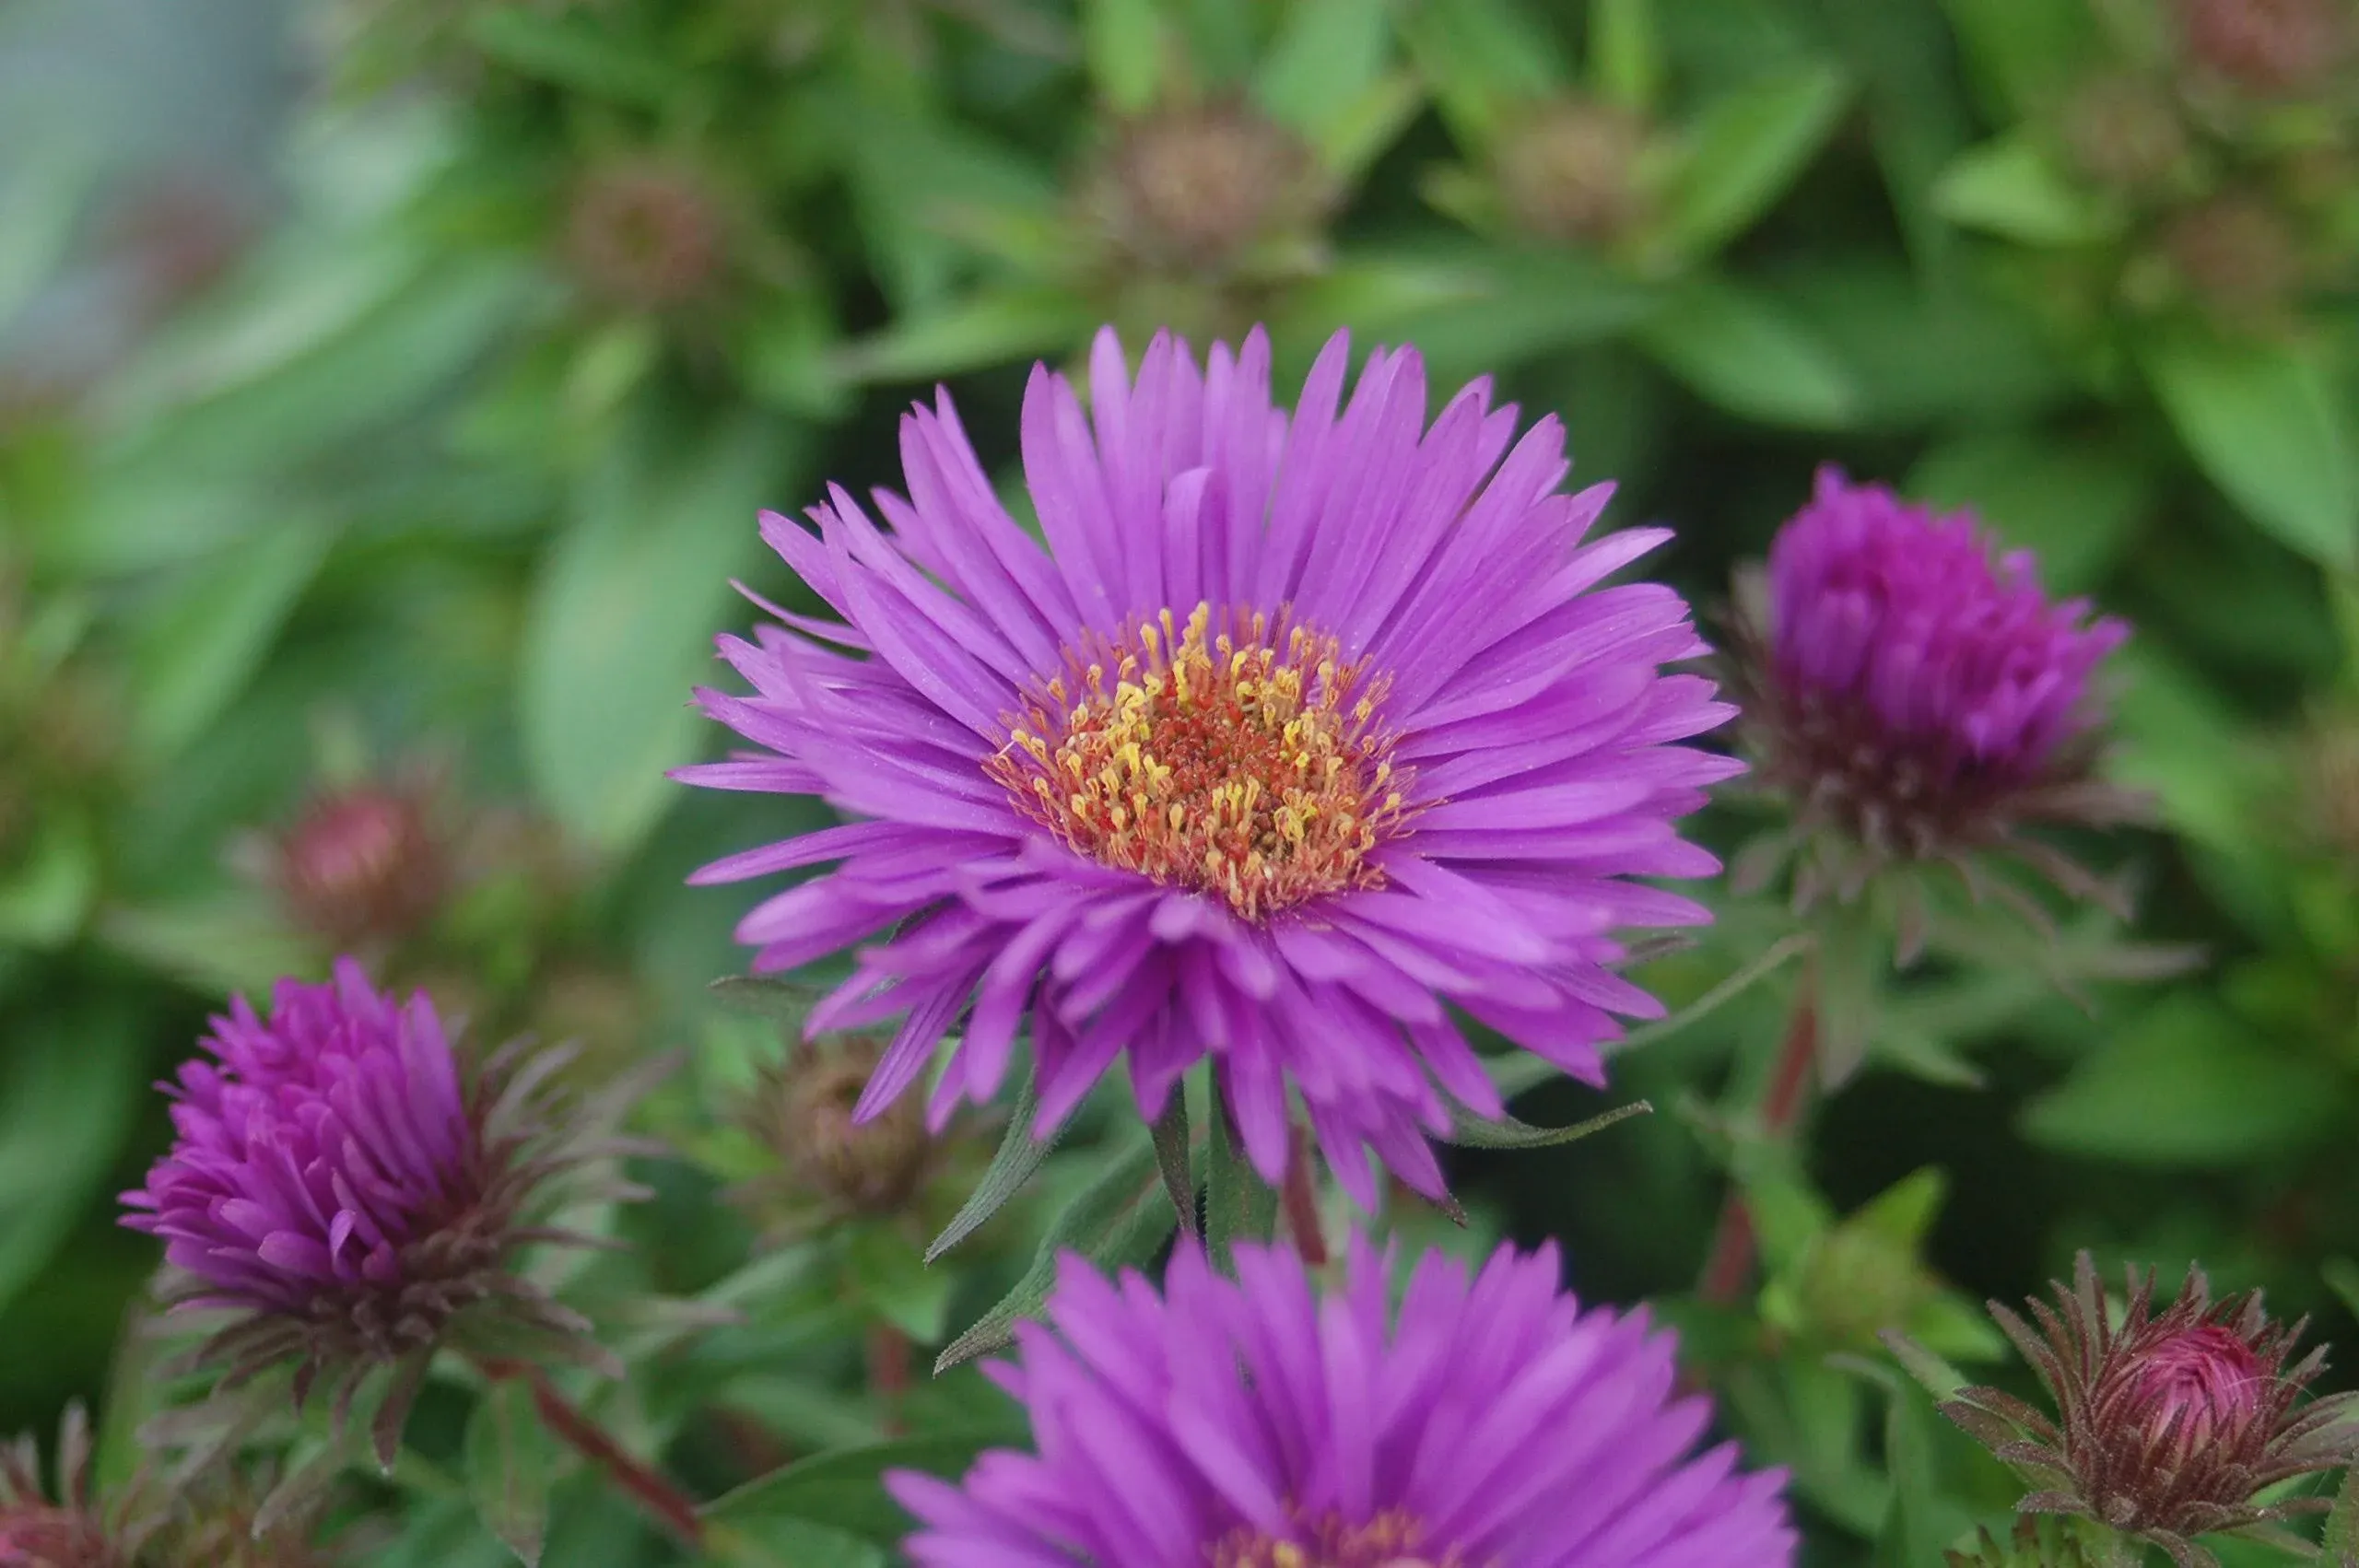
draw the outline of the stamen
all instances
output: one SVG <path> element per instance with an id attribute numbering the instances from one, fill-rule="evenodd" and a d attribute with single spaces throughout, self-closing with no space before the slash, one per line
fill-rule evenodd
<path id="1" fill-rule="evenodd" d="M 1066 650 L 1066 669 L 1008 722 L 1008 739 L 984 767 L 1027 813 L 1080 853 L 1164 883 L 1220 895 L 1240 917 L 1257 920 L 1326 894 L 1383 883 L 1367 856 L 1405 821 L 1407 772 L 1391 762 L 1392 736 L 1379 726 L 1385 683 L 1344 658 L 1337 638 L 1260 612 L 1230 612 L 1217 633 L 1211 605 L 1199 603 L 1181 626 L 1166 608 L 1119 639 Z"/>
<path id="2" fill-rule="evenodd" d="M 1293 1539 L 1279 1540 L 1253 1530 L 1239 1528 L 1206 1550 L 1210 1568 L 1467 1568 L 1467 1561 L 1457 1550 L 1437 1552 L 1425 1546 L 1422 1523 L 1403 1510 L 1392 1508 L 1358 1526 L 1348 1526 L 1332 1515 L 1291 1532 Z"/>

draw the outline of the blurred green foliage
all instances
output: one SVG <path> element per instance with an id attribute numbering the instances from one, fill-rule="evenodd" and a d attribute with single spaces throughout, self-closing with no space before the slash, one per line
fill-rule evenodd
<path id="1" fill-rule="evenodd" d="M 98 1393 L 150 1254 L 111 1218 L 166 1130 L 148 1091 L 228 992 L 323 966 L 334 934 L 504 1032 L 583 1036 L 597 1060 L 684 1041 L 695 1061 L 653 1116 L 684 1152 L 639 1215 L 633 1281 L 716 1310 L 633 1324 L 635 1376 L 600 1414 L 710 1492 L 796 1457 L 904 1432 L 944 1469 L 1008 1418 L 968 1372 L 929 1384 L 922 1367 L 1023 1271 L 1067 1197 L 1124 1213 L 1156 1197 L 1146 1145 L 1086 1127 L 969 1261 L 922 1270 L 915 1231 L 856 1223 L 766 1252 L 719 1188 L 758 1176 L 764 1153 L 738 1117 L 778 1039 L 704 994 L 734 967 L 730 897 L 680 885 L 703 859 L 819 821 L 804 803 L 688 796 L 663 775 L 716 744 L 685 698 L 713 673 L 709 638 L 754 615 L 729 585 L 813 606 L 755 535 L 754 512 L 896 477 L 896 412 L 939 378 L 1013 495 L 1016 399 L 1034 357 L 1072 369 L 1097 324 L 1226 335 L 1267 322 L 1284 380 L 1334 330 L 1421 347 L 1440 383 L 1489 373 L 1528 408 L 1561 411 L 1584 474 L 1621 480 L 1615 517 L 1678 526 L 1665 569 L 1709 606 L 1827 460 L 1982 515 L 2062 592 L 2093 595 L 2139 627 L 2119 663 L 2118 777 L 2156 792 L 2164 825 L 2097 855 L 2141 884 L 2143 935 L 2204 946 L 2207 963 L 2173 979 L 2100 972 L 2080 1006 L 2046 979 L 2057 945 L 1943 954 L 1886 986 L 1863 1040 L 1871 1070 L 1824 1109 L 1800 1152 L 1751 1123 L 1790 976 L 1617 1062 L 1615 1092 L 1668 1112 L 1565 1150 L 1458 1155 L 1474 1230 L 1567 1236 L 1577 1287 L 1623 1298 L 1692 1283 L 1727 1171 L 1763 1217 L 1760 1299 L 1671 1305 L 1759 1457 L 1793 1466 L 1816 1562 L 1923 1564 L 2009 1493 L 1907 1389 L 1826 1362 L 1895 1320 L 1954 1360 L 1996 1353 L 1974 1298 L 2026 1293 L 2082 1246 L 2257 1285 L 2350 1335 L 2320 1267 L 2359 1246 L 2359 17 L 2334 0 L 342 0 L 299 11 L 311 88 L 277 153 L 283 212 L 98 373 L 62 383 L 0 371 L 0 1427 L 46 1422 L 67 1395 Z M 433 1388 L 400 1539 L 371 1562 L 490 1562 L 531 1540 L 566 1567 L 669 1560 L 500 1389 Z M 895 1527 L 860 1453 L 783 1469 L 722 1505 L 729 1561 L 873 1564 Z M 29 300 L 91 223 L 92 190 L 65 148 L 34 151 L 0 227 L 0 322 Z M 1776 913 L 1729 901 L 1710 940 L 1647 971 L 1673 1005 L 1698 998 L 1777 940 Z M 394 919 L 351 912 L 423 855 L 449 872 Z M 417 806 L 402 822 L 319 815 L 367 790 Z M 1601 1108 L 1559 1082 L 1523 1107 L 1552 1126 Z"/>

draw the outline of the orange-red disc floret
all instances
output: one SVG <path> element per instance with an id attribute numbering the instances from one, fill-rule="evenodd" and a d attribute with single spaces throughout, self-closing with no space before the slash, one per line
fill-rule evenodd
<path id="1" fill-rule="evenodd" d="M 1164 883 L 1220 895 L 1239 916 L 1255 921 L 1326 894 L 1382 883 L 1382 873 L 1367 857 L 1405 818 L 1402 777 L 1389 758 L 1392 738 L 1378 725 L 1384 685 L 1357 661 L 1344 661 L 1336 638 L 1259 612 L 1228 614 L 1216 633 L 1213 608 L 1199 603 L 1182 626 L 1167 609 L 1119 639 L 1068 652 L 1066 672 L 1048 681 L 1028 708 L 1009 720 L 1009 738 L 984 766 L 1026 813 L 1083 855 Z"/>

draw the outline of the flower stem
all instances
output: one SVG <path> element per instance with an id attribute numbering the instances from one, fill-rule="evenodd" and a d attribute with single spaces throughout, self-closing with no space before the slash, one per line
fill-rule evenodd
<path id="1" fill-rule="evenodd" d="M 901 1405 L 910 1385 L 910 1341 L 897 1327 L 880 1323 L 868 1328 L 865 1343 L 869 1387 L 879 1406 L 882 1427 L 887 1436 L 902 1436 Z"/>
<path id="2" fill-rule="evenodd" d="M 1807 1101 L 1816 1047 L 1816 1013 L 1806 981 L 1798 990 L 1787 1030 L 1759 1110 L 1764 1132 L 1773 1139 L 1787 1137 L 1799 1120 Z M 1697 1292 L 1703 1301 L 1725 1305 L 1738 1299 L 1752 1276 L 1757 1254 L 1756 1232 L 1740 1188 L 1732 1186 L 1725 1199 Z"/>
<path id="3" fill-rule="evenodd" d="M 485 1375 L 496 1382 L 522 1378 L 530 1388 L 535 1410 L 551 1432 L 603 1470 L 634 1500 L 647 1515 L 693 1549 L 701 1550 L 705 1532 L 694 1501 L 665 1476 L 625 1451 L 584 1411 L 558 1389 L 543 1368 L 516 1361 L 487 1359 L 478 1363 Z"/>
<path id="4" fill-rule="evenodd" d="M 1290 1129 L 1290 1152 L 1281 1198 L 1286 1223 L 1304 1265 L 1316 1270 L 1329 1261 L 1319 1212 L 1315 1187 L 1314 1167 L 1309 1138 L 1300 1124 L 1295 1124 Z"/>

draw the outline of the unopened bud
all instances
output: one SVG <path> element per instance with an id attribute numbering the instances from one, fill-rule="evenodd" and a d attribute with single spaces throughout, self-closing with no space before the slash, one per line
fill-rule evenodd
<path id="1" fill-rule="evenodd" d="M 1614 107 L 1583 99 L 1563 99 L 1549 105 L 1508 135 L 1496 156 L 1496 179 L 1511 220 L 1527 232 L 1556 241 L 1595 244 L 1611 242 L 1627 231 L 1642 213 L 1637 167 L 1645 146 L 1645 130 L 1638 119 Z"/>
<path id="2" fill-rule="evenodd" d="M 264 852 L 264 871 L 293 922 L 335 947 L 352 947 L 397 942 L 416 933 L 438 913 L 453 887 L 454 867 L 423 786 L 367 784 L 318 797 Z"/>
<path id="3" fill-rule="evenodd" d="M 2184 1467 L 2195 1454 L 2216 1444 L 2234 1448 L 2248 1445 L 2251 1429 L 2267 1413 L 2271 1373 L 2240 1335 L 2219 1324 L 2198 1324 L 2145 1348 L 2123 1369 L 2125 1418 L 2142 1423 L 2150 1452 L 2162 1455 L 2174 1469 Z"/>
<path id="4" fill-rule="evenodd" d="M 2188 137 L 2175 103 L 2159 84 L 2136 76 L 2104 77 L 2083 86 L 2066 106 L 2061 130 L 2066 147 L 2075 166 L 2087 177 L 2107 185 L 2135 193 L 2149 192 L 2166 182 L 2182 166 L 2189 153 Z"/>
<path id="5" fill-rule="evenodd" d="M 2350 29 L 2340 0 L 2181 0 L 2182 38 L 2189 56 L 2201 66 L 2246 88 L 2268 95 L 2293 94 L 2321 85 L 2337 68 L 2350 42 Z"/>
<path id="6" fill-rule="evenodd" d="M 784 1064 L 764 1073 L 748 1111 L 752 1129 L 780 1161 L 782 1197 L 797 1207 L 816 1206 L 834 1213 L 879 1214 L 896 1211 L 910 1199 L 931 1171 L 934 1148 L 919 1098 L 902 1095 L 872 1120 L 855 1122 L 854 1109 L 883 1053 L 882 1041 L 854 1035 L 816 1046 L 800 1046 Z"/>
<path id="7" fill-rule="evenodd" d="M 696 170 L 649 158 L 613 165 L 589 173 L 578 185 L 566 217 L 565 251 L 572 271 L 588 291 L 616 305 L 641 310 L 664 310 L 691 303 L 709 294 L 720 283 L 726 258 L 726 224 L 722 203 Z"/>
<path id="8" fill-rule="evenodd" d="M 2302 284 L 2305 271 L 2299 239 L 2283 216 L 2268 202 L 2249 193 L 2230 192 L 2185 211 L 2171 222 L 2164 236 L 2164 250 L 2175 271 L 2196 298 L 2225 318 L 2248 322 L 2266 322 L 2292 303 Z"/>
<path id="9" fill-rule="evenodd" d="M 1803 1322 L 1813 1334 L 1831 1344 L 1870 1348 L 1884 1329 L 1900 1329 L 1937 1288 L 1911 1249 L 1872 1228 L 1837 1226 L 1819 1235 L 1802 1262 L 1799 1287 Z"/>
<path id="10" fill-rule="evenodd" d="M 1258 242 L 1292 228 L 1315 229 L 1324 219 L 1333 198 L 1309 149 L 1290 130 L 1243 104 L 1168 109 L 1125 124 L 1086 187 L 1109 242 L 1121 259 L 1149 271 L 1184 273 L 1226 270 Z"/>

